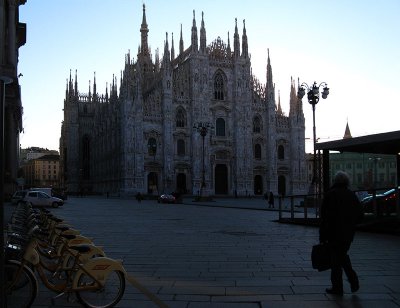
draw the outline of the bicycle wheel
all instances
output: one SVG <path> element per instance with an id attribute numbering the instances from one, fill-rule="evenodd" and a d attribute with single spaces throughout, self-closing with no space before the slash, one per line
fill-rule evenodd
<path id="1" fill-rule="evenodd" d="M 124 293 L 125 289 L 125 279 L 124 274 L 120 271 L 114 270 L 109 273 L 106 279 L 104 286 L 98 290 L 92 290 L 84 291 L 84 290 L 76 292 L 76 295 L 80 303 L 87 307 L 96 308 L 106 308 L 115 306 L 121 299 Z M 87 286 L 92 286 L 96 284 L 93 278 L 82 272 L 78 280 L 78 287 Z"/>
<path id="2" fill-rule="evenodd" d="M 5 283 L 5 291 L 6 303 L 5 307 L 10 308 L 27 308 L 31 306 L 36 297 L 38 288 L 36 279 L 34 275 L 30 269 L 25 266 L 22 269 L 18 278 L 16 278 L 18 272 L 19 272 L 21 265 L 20 263 L 8 262 L 4 265 Z"/>

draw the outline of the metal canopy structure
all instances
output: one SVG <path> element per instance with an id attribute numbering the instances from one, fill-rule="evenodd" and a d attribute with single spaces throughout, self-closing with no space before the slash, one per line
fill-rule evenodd
<path id="1" fill-rule="evenodd" d="M 391 132 L 369 135 L 321 143 L 316 143 L 316 149 L 323 152 L 322 170 L 329 170 L 329 151 L 350 152 L 363 153 L 384 154 L 395 155 L 397 163 L 397 184 L 400 185 L 400 130 Z M 322 178 L 324 191 L 328 191 L 330 181 L 329 176 L 329 172 L 324 172 Z"/>
<path id="2" fill-rule="evenodd" d="M 396 155 L 400 153 L 400 131 L 395 131 L 391 132 L 377 134 L 364 136 L 345 139 L 321 143 L 316 143 L 316 148 L 323 151 L 327 150 L 343 152 L 373 153 L 378 154 L 389 154 Z"/>

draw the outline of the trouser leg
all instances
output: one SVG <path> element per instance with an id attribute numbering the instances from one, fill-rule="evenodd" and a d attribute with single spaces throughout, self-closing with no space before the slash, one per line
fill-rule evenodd
<path id="1" fill-rule="evenodd" d="M 332 244 L 334 245 L 331 245 L 331 278 L 332 288 L 335 290 L 342 291 L 343 289 L 343 281 L 342 276 L 343 268 L 346 267 L 346 270 L 349 270 L 348 264 L 344 265 L 346 261 L 347 251 L 345 245 L 336 244 Z M 349 257 L 347 261 L 350 261 Z M 350 264 L 350 269 L 351 267 L 351 262 Z M 346 274 L 347 276 L 347 271 Z"/>
<path id="2" fill-rule="evenodd" d="M 349 257 L 350 256 L 346 254 L 345 258 L 344 259 L 343 265 L 343 269 L 350 283 L 352 283 L 356 281 L 357 279 L 357 275 L 353 268 L 352 267 L 351 262 Z"/>

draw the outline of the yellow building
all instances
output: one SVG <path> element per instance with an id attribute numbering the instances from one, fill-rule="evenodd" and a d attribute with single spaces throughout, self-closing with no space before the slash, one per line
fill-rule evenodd
<path id="1" fill-rule="evenodd" d="M 24 174 L 26 187 L 52 187 L 54 188 L 59 187 L 59 165 L 60 155 L 45 155 L 38 158 L 30 160 L 23 166 L 22 166 Z"/>

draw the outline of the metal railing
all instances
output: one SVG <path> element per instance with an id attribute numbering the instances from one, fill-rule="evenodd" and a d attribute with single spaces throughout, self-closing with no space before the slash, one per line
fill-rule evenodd
<path id="1" fill-rule="evenodd" d="M 318 221 L 320 217 L 320 209 L 323 198 L 323 194 L 306 194 L 302 195 L 278 196 L 279 220 L 280 221 L 286 220 L 312 222 Z M 365 214 L 373 218 L 379 218 L 385 216 L 396 217 L 400 217 L 400 209 L 399 188 L 389 187 L 384 187 L 382 188 L 367 191 L 365 190 L 361 190 L 355 191 L 364 209 Z M 392 194 L 388 193 L 394 189 Z M 386 197 L 390 195 L 390 199 Z"/>

